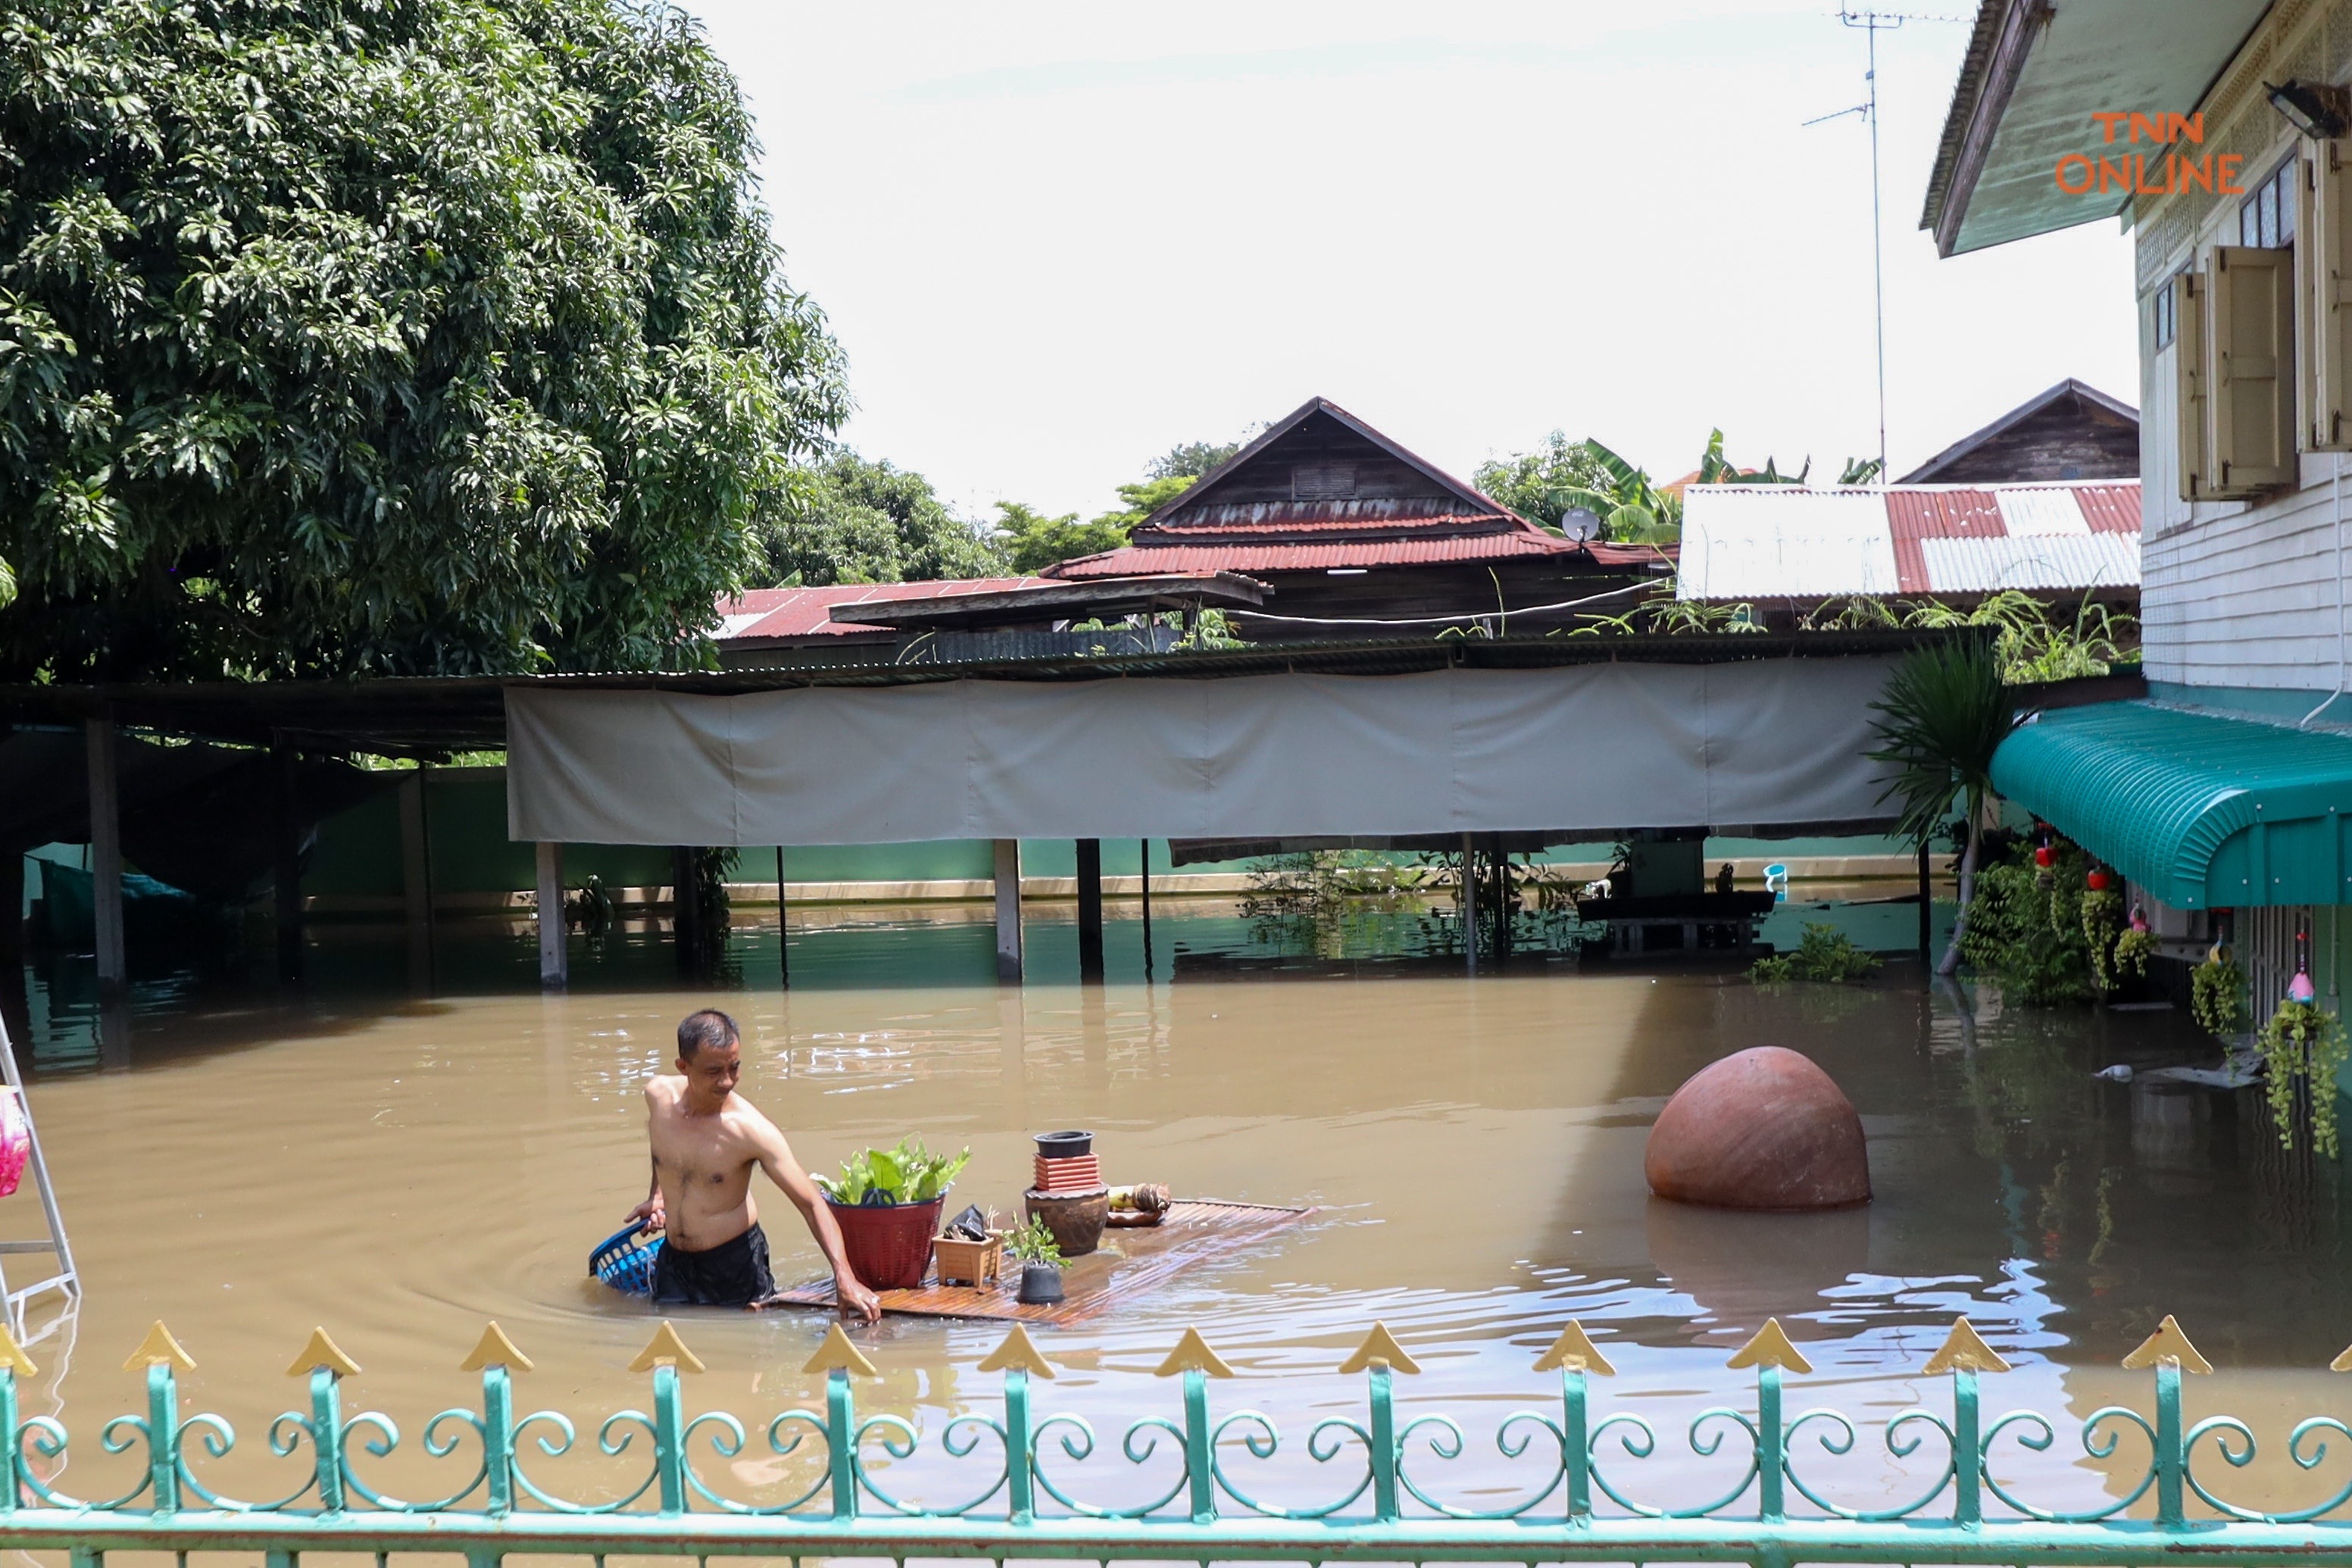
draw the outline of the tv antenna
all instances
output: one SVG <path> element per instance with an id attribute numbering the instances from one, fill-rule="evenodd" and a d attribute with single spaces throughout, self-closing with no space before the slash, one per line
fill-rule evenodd
<path id="1" fill-rule="evenodd" d="M 1886 410 L 1881 175 L 1875 39 L 1878 30 L 1896 30 L 1908 21 L 1958 23 L 1966 18 L 1951 16 L 1886 12 L 1842 5 L 1837 16 L 1844 26 L 1864 30 L 1867 42 L 1866 98 L 1864 102 L 1802 122 L 1807 127 L 1859 114 L 1868 126 L 1871 154 L 1872 226 L 1878 429 L 1878 479 L 1883 485 L 1887 478 Z"/>

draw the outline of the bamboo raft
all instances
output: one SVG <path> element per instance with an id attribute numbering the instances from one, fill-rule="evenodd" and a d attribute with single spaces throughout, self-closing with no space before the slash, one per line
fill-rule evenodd
<path id="1" fill-rule="evenodd" d="M 1120 1302 L 1160 1288 L 1181 1273 L 1213 1262 L 1296 1226 L 1317 1210 L 1209 1200 L 1188 1200 L 1172 1204 L 1160 1226 L 1106 1230 L 1100 1250 L 1069 1261 L 1064 1275 L 1065 1300 L 1055 1304 L 1025 1305 L 1016 1300 L 1018 1266 L 1009 1264 L 1002 1280 L 975 1286 L 927 1284 L 919 1288 L 878 1291 L 883 1312 L 922 1317 L 971 1319 L 1063 1325 L 1087 1321 Z M 837 1300 L 829 1278 L 779 1293 L 775 1304 L 834 1309 Z"/>

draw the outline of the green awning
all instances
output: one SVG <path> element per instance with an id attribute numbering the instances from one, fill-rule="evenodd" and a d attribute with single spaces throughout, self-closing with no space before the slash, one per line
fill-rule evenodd
<path id="1" fill-rule="evenodd" d="M 2128 701 L 2049 711 L 2017 730 L 1997 752 L 1991 774 L 1995 787 L 2116 868 L 2159 901 L 2181 908 L 2352 904 L 2352 854 L 2347 854 L 2345 822 L 2352 814 L 2352 738 Z"/>

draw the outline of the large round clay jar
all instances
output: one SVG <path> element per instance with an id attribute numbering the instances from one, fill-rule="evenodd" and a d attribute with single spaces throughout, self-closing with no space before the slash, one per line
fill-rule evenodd
<path id="1" fill-rule="evenodd" d="M 1831 1209 L 1867 1202 L 1872 1195 L 1864 1137 L 1857 1111 L 1828 1075 L 1806 1057 L 1780 1047 L 1747 1049 L 1714 1063 L 1685 1081 L 1660 1113 L 1646 1143 L 1643 1172 L 1649 1185 L 1662 1198 L 1721 1207 L 1770 1210 Z"/>
<path id="2" fill-rule="evenodd" d="M 1097 1250 L 1109 1214 L 1108 1187 L 1099 1187 L 1087 1193 L 1049 1194 L 1032 1189 L 1023 1194 L 1027 1216 L 1044 1221 L 1066 1258 L 1087 1255 Z"/>

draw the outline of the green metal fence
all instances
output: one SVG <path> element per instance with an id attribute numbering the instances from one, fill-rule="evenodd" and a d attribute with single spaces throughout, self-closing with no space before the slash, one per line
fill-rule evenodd
<path id="1" fill-rule="evenodd" d="M 526 1553 L 808 1556 L 872 1558 L 1630 1562 L 2148 1564 L 2200 1559 L 2227 1563 L 2352 1563 L 2352 1480 L 2312 1509 L 2268 1514 L 2227 1501 L 2212 1472 L 2252 1463 L 2254 1434 L 2227 1415 L 2183 1424 L 2182 1374 L 2210 1370 L 2170 1319 L 2124 1365 L 2152 1374 L 2153 1415 L 2113 1405 L 2081 1423 L 2082 1454 L 2126 1480 L 2102 1508 L 2072 1513 L 2040 1507 L 2000 1472 L 2009 1444 L 2044 1453 L 2055 1444 L 2055 1424 L 2030 1410 L 1985 1417 L 1979 1379 L 2008 1369 L 1963 1319 L 1924 1371 L 1948 1377 L 1948 1406 L 1902 1411 L 1877 1436 L 1895 1458 L 1924 1455 L 1933 1481 L 1900 1505 L 1869 1511 L 1839 1505 L 1802 1468 L 1816 1456 L 1851 1453 L 1858 1430 L 1835 1410 L 1786 1411 L 1782 1375 L 1811 1370 L 1774 1321 L 1730 1361 L 1755 1373 L 1754 1406 L 1704 1411 L 1689 1429 L 1696 1452 L 1747 1459 L 1736 1486 L 1688 1508 L 1645 1502 L 1624 1473 L 1654 1452 L 1656 1434 L 1636 1415 L 1592 1415 L 1593 1382 L 1613 1369 L 1574 1323 L 1535 1365 L 1558 1381 L 1540 1406 L 1508 1415 L 1492 1437 L 1506 1460 L 1536 1459 L 1537 1485 L 1504 1506 L 1475 1510 L 1445 1501 L 1439 1468 L 1465 1453 L 1465 1434 L 1443 1415 L 1402 1418 L 1396 1381 L 1420 1368 L 1378 1325 L 1340 1371 L 1365 1378 L 1362 1415 L 1324 1418 L 1306 1437 L 1307 1457 L 1335 1478 L 1322 1502 L 1283 1508 L 1254 1496 L 1240 1471 L 1276 1457 L 1283 1442 L 1272 1416 L 1211 1400 L 1229 1368 L 1191 1331 L 1159 1370 L 1178 1383 L 1179 1408 L 1134 1422 L 1118 1444 L 1146 1495 L 1114 1502 L 1083 1496 L 1066 1471 L 1097 1448 L 1090 1423 L 1034 1404 L 1052 1370 L 1018 1328 L 980 1367 L 1003 1375 L 1001 1405 L 947 1421 L 935 1447 L 967 1480 L 945 1505 L 897 1496 L 885 1477 L 921 1444 L 908 1420 L 856 1411 L 853 1379 L 875 1370 L 836 1327 L 807 1369 L 825 1375 L 824 1408 L 783 1410 L 752 1431 L 730 1414 L 686 1415 L 680 1376 L 703 1369 L 667 1323 L 631 1368 L 650 1374 L 650 1410 L 621 1409 L 596 1428 L 598 1452 L 650 1464 L 613 1496 L 581 1501 L 548 1489 L 528 1467 L 572 1451 L 580 1435 L 562 1413 L 517 1414 L 515 1376 L 530 1363 L 492 1324 L 465 1365 L 482 1375 L 479 1406 L 444 1410 L 423 1426 L 420 1448 L 463 1482 L 426 1500 L 391 1497 L 368 1478 L 404 1440 L 390 1416 L 344 1411 L 342 1379 L 357 1370 L 321 1331 L 289 1371 L 308 1377 L 309 1409 L 281 1415 L 268 1433 L 271 1453 L 299 1471 L 285 1495 L 257 1502 L 223 1496 L 203 1476 L 236 1441 L 226 1420 L 181 1412 L 176 1373 L 193 1364 L 160 1322 L 128 1364 L 145 1367 L 147 1409 L 104 1424 L 101 1447 L 144 1461 L 129 1490 L 103 1500 L 67 1496 L 51 1485 L 69 1440 L 60 1422 L 20 1413 L 16 1375 L 32 1368 L 12 1342 L 0 1366 L 0 1547 L 70 1551 L 77 1568 L 95 1568 L 106 1551 L 245 1552 L 289 1568 L 301 1551 L 464 1552 L 474 1565 Z M 804 1468 L 800 1496 L 757 1506 L 714 1490 L 695 1462 L 729 1460 L 752 1447 Z M 2301 1470 L 2318 1471 L 2345 1423 L 2317 1416 L 2294 1426 L 2286 1451 Z"/>

